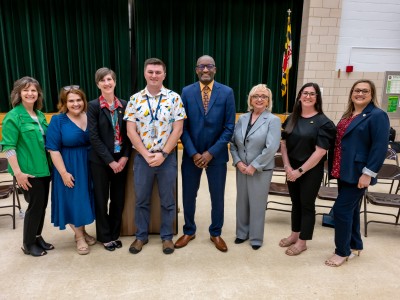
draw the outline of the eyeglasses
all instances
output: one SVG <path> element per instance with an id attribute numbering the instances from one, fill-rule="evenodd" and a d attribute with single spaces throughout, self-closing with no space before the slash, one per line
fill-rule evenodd
<path id="1" fill-rule="evenodd" d="M 355 94 L 359 94 L 360 92 L 364 95 L 365 95 L 371 92 L 369 91 L 371 90 L 365 89 L 354 89 L 353 92 Z"/>
<path id="2" fill-rule="evenodd" d="M 318 94 L 314 92 L 302 92 L 302 95 L 305 97 L 309 97 L 307 96 L 312 97 L 314 97 Z"/>
<path id="3" fill-rule="evenodd" d="M 200 70 L 204 70 L 206 68 L 209 70 L 214 68 L 216 66 L 213 64 L 199 64 L 201 65 L 197 65 L 196 68 Z"/>
<path id="4" fill-rule="evenodd" d="M 252 95 L 251 98 L 255 100 L 259 99 L 260 97 L 262 100 L 266 100 L 269 99 L 269 96 L 265 95 Z"/>
<path id="5" fill-rule="evenodd" d="M 62 88 L 66 91 L 74 90 L 77 90 L 81 87 L 78 85 L 69 85 L 71 86 L 66 86 Z"/>

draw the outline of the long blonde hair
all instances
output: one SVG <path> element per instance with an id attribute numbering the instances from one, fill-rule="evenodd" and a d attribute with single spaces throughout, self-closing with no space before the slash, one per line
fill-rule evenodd
<path id="1" fill-rule="evenodd" d="M 342 118 L 347 118 L 351 116 L 355 109 L 354 104 L 352 100 L 352 94 L 356 85 L 360 83 L 365 83 L 369 84 L 371 92 L 371 101 L 374 105 L 374 106 L 379 108 L 380 106 L 377 100 L 376 93 L 376 89 L 375 85 L 371 80 L 365 79 L 360 79 L 362 80 L 357 80 L 353 85 L 350 91 L 346 110 L 342 116 Z"/>

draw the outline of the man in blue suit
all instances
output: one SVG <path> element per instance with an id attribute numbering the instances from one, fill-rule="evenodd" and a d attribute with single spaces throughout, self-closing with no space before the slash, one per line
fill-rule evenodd
<path id="1" fill-rule="evenodd" d="M 227 168 L 227 163 L 229 159 L 227 145 L 233 134 L 235 119 L 235 103 L 233 90 L 229 87 L 214 81 L 216 70 L 214 58 L 204 54 L 197 61 L 196 72 L 200 81 L 183 88 L 181 97 L 187 114 L 181 139 L 184 149 L 181 170 L 182 170 L 183 202 L 185 224 L 183 228 L 184 235 L 179 238 L 175 244 L 176 249 L 184 247 L 195 238 L 196 227 L 195 220 L 196 199 L 203 169 L 206 171 L 211 199 L 212 209 L 211 213 L 210 238 L 218 250 L 225 252 L 229 249 L 221 237 L 221 233 L 224 220 L 224 196 Z"/>

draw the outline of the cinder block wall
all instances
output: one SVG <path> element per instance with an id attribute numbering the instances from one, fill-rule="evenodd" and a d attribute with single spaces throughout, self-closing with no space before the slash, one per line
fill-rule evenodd
<path id="1" fill-rule="evenodd" d="M 354 0 L 305 0 L 304 2 L 298 74 L 297 90 L 306 82 L 317 82 L 323 90 L 323 109 L 327 116 L 337 123 L 345 109 L 348 99 L 350 88 L 355 81 L 362 78 L 373 80 L 376 84 L 378 100 L 381 100 L 385 71 L 391 70 L 378 70 L 384 68 L 379 62 L 379 54 L 371 57 L 371 65 L 368 60 L 355 67 L 354 73 L 345 73 L 345 59 L 350 60 L 346 47 L 362 45 L 367 48 L 387 45 L 391 46 L 390 54 L 394 57 L 393 62 L 390 66 L 395 68 L 400 65 L 400 55 L 397 55 L 397 45 L 400 54 L 400 31 L 399 26 L 393 26 L 393 14 L 397 14 L 400 20 L 400 5 L 386 0 L 368 3 L 369 7 L 362 1 Z M 390 116 L 391 126 L 395 128 L 400 139 L 400 120 Z M 346 17 L 346 28 L 341 28 L 342 14 Z M 368 19 L 368 13 L 375 11 L 373 18 Z M 353 20 L 357 28 L 348 27 Z M 386 30 L 384 34 L 378 36 L 382 27 Z M 387 19 L 386 26 L 380 23 Z M 344 1 L 346 5 L 344 12 L 342 5 Z M 380 44 L 376 44 L 377 39 L 381 40 Z M 364 18 L 359 18 L 361 13 Z"/>

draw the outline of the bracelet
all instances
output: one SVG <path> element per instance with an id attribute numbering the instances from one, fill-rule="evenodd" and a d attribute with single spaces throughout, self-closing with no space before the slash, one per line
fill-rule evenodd
<path id="1" fill-rule="evenodd" d="M 289 166 L 290 165 L 284 165 L 284 169 L 286 170 Z"/>

